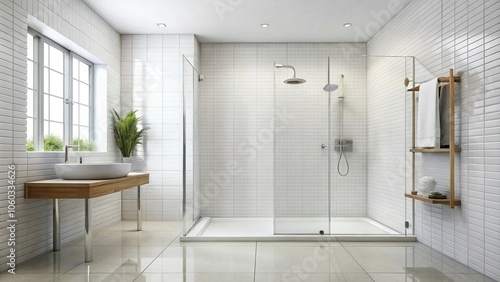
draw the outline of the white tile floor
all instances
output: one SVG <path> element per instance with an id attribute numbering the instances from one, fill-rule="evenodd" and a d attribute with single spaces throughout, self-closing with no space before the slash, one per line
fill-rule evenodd
<path id="1" fill-rule="evenodd" d="M 277 281 L 353 281 L 357 282 L 370 281 L 429 281 L 494 281 L 459 263 L 419 243 L 316 242 L 180 242 L 178 237 L 181 229 L 180 222 L 144 222 L 143 232 L 134 231 L 135 222 L 123 222 L 96 232 L 94 238 L 94 262 L 84 263 L 83 239 L 64 246 L 60 252 L 49 252 L 18 265 L 16 275 L 4 273 L 0 274 L 0 281 L 65 281 L 183 281 L 216 282 Z"/>

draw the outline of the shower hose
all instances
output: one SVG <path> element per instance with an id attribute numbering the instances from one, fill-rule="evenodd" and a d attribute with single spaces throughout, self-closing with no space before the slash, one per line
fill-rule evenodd
<path id="1" fill-rule="evenodd" d="M 339 122 L 340 131 L 339 146 L 339 151 L 340 153 L 337 165 L 337 171 L 339 175 L 343 176 L 347 176 L 349 173 L 350 168 L 349 167 L 349 163 L 346 155 L 344 150 L 347 145 L 343 137 L 344 114 L 344 75 L 341 75 L 341 96 L 339 96 L 340 101 Z M 344 160 L 346 165 L 346 169 L 345 173 L 342 172 L 340 168 L 342 160 Z"/>

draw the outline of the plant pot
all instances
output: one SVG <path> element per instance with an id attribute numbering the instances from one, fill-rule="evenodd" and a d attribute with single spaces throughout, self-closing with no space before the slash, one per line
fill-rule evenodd
<path id="1" fill-rule="evenodd" d="M 124 163 L 132 163 L 133 161 L 133 157 L 123 157 L 122 155 L 121 160 L 121 162 Z"/>
<path id="2" fill-rule="evenodd" d="M 134 172 L 143 171 L 145 165 L 143 159 L 139 157 L 133 156 L 129 157 L 122 157 L 122 163 L 130 163 L 131 165 L 131 172 Z"/>

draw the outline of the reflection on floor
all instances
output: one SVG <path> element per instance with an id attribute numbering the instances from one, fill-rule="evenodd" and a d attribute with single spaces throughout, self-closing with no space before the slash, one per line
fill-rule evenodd
<path id="1" fill-rule="evenodd" d="M 64 246 L 60 252 L 49 252 L 18 265 L 14 276 L 5 272 L 0 275 L 0 281 L 65 281 L 199 281 L 203 282 L 246 281 L 359 281 L 465 281 L 494 281 L 454 260 L 432 250 L 421 243 L 397 242 L 248 242 L 180 242 L 179 237 L 181 226 L 179 222 L 144 222 L 143 232 L 134 231 L 135 221 L 119 223 L 109 228 L 95 232 L 94 241 L 94 262 L 84 263 L 83 239 Z"/>

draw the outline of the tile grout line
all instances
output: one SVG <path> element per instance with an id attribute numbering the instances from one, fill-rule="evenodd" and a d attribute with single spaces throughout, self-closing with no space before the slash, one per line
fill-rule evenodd
<path id="1" fill-rule="evenodd" d="M 349 255 L 359 266 L 369 278 L 373 281 L 375 281 L 375 280 L 363 267 L 354 257 L 348 250 L 345 245 L 344 245 L 342 241 L 338 241 L 338 242 L 344 249 Z M 342 271 L 341 273 L 343 273 Z"/>
<path id="2" fill-rule="evenodd" d="M 256 271 L 257 255 L 257 251 L 258 243 L 256 240 L 255 245 L 255 252 L 254 267 L 254 272 L 253 270 L 254 274 L 253 281 L 256 282 Z"/>
<path id="3" fill-rule="evenodd" d="M 135 281 L 140 277 L 143 275 L 147 268 L 151 266 L 168 248 L 172 245 L 172 243 L 178 239 L 179 239 L 179 235 L 180 237 L 182 233 L 182 230 L 176 237 L 172 239 L 162 251 L 146 266 L 143 271 L 140 272 L 137 277 L 135 277 L 133 281 Z M 162 273 L 163 275 L 163 272 Z"/>

